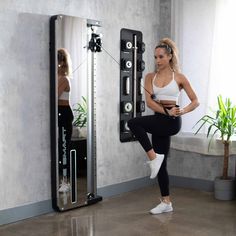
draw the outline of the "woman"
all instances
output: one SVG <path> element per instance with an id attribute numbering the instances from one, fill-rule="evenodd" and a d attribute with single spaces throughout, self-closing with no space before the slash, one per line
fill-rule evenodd
<path id="1" fill-rule="evenodd" d="M 70 87 L 71 65 L 71 61 L 70 56 L 66 49 L 62 48 L 58 50 L 58 115 L 59 137 L 59 161 L 60 165 L 59 172 L 62 176 L 62 182 L 59 189 L 59 192 L 67 192 L 70 190 L 70 186 L 67 182 L 67 178 L 69 177 L 69 160 L 70 160 L 69 156 L 70 154 L 69 149 L 72 132 L 73 114 L 69 103 L 70 93 Z"/>
<path id="2" fill-rule="evenodd" d="M 158 174 L 158 180 L 162 197 L 161 203 L 154 208 L 150 210 L 150 213 L 157 214 L 173 211 L 173 209 L 169 193 L 169 179 L 167 169 L 167 156 L 170 146 L 170 136 L 177 134 L 181 127 L 181 116 L 195 109 L 199 104 L 197 97 L 194 91 L 186 77 L 180 73 L 178 59 L 178 54 L 176 46 L 174 42 L 167 38 L 163 38 L 155 48 L 155 59 L 157 70 L 155 73 L 148 73 L 145 78 L 146 102 L 148 107 L 154 111 L 154 115 L 133 118 L 127 123 L 130 129 L 142 146 L 146 153 L 149 159 L 149 163 L 151 170 L 151 174 L 150 178 L 155 178 Z M 178 105 L 178 98 L 181 90 L 185 91 L 190 101 L 190 103 L 184 108 L 180 109 Z M 152 133 L 152 145 L 149 139 L 147 133 Z"/>

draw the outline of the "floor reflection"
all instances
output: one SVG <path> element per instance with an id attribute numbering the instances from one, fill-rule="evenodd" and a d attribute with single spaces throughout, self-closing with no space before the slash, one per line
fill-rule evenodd
<path id="1" fill-rule="evenodd" d="M 72 217 L 71 220 L 71 234 L 69 235 L 73 236 L 84 235 L 93 236 L 95 235 L 94 226 L 94 216 L 89 216 L 91 217 L 87 217 L 82 220 L 77 219 L 79 218 Z"/>
<path id="2" fill-rule="evenodd" d="M 160 194 L 157 186 L 152 186 L 106 199 L 96 204 L 79 208 L 61 213 L 57 212 L 0 227 L 0 235 L 7 236 L 96 236 L 191 236 L 220 236 L 224 235 L 231 236 L 236 236 L 236 226 L 235 222 L 236 216 L 236 206 L 235 201 L 221 201 L 215 200 L 212 193 L 188 189 L 174 188 L 172 190 L 174 212 L 157 215 L 150 215 L 149 211 L 159 202 L 158 198 Z"/>
<path id="3" fill-rule="evenodd" d="M 77 186 L 75 195 L 72 198 L 72 191 L 71 187 L 68 191 L 62 191 L 58 193 L 58 205 L 61 210 L 62 210 L 75 207 L 76 206 L 82 206 L 86 204 L 87 204 L 87 178 L 85 177 L 81 177 L 77 178 Z"/>

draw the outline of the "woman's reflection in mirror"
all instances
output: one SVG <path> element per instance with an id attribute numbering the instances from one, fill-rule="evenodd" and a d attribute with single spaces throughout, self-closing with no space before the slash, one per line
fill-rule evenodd
<path id="1" fill-rule="evenodd" d="M 59 48 L 57 52 L 58 60 L 58 119 L 59 139 L 58 143 L 59 147 L 58 160 L 59 158 L 59 172 L 60 178 L 59 176 L 60 181 L 59 192 L 64 193 L 69 192 L 71 188 L 69 183 L 70 167 L 69 169 L 70 164 L 69 160 L 70 152 L 70 144 L 72 132 L 73 113 L 71 108 L 69 98 L 70 100 L 70 80 L 72 72 L 72 67 L 71 58 L 67 50 L 63 48 Z"/>

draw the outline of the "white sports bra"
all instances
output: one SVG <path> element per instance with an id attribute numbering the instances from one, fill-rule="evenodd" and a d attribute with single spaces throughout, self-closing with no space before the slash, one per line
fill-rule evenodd
<path id="1" fill-rule="evenodd" d="M 155 100 L 157 101 L 164 100 L 171 101 L 175 101 L 177 105 L 178 103 L 178 99 L 180 92 L 179 87 L 174 77 L 174 73 L 173 71 L 172 78 L 172 79 L 170 83 L 163 87 L 157 87 L 154 83 L 155 80 L 157 76 L 157 74 L 156 73 L 152 81 L 154 96 L 155 94 Z"/>
<path id="2" fill-rule="evenodd" d="M 59 100 L 65 100 L 69 101 L 70 93 L 71 92 L 62 91 L 64 92 L 60 95 Z"/>

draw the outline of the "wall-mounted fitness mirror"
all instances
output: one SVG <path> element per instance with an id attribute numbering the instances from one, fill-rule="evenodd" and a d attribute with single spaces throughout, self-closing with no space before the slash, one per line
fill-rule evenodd
<path id="1" fill-rule="evenodd" d="M 96 133 L 95 124 L 95 76 L 94 71 L 95 61 L 96 45 L 94 38 L 99 38 L 99 35 L 95 34 L 97 27 L 100 26 L 100 22 L 70 16 L 58 15 L 50 18 L 50 78 L 51 108 L 51 140 L 52 160 L 51 164 L 52 178 L 52 200 L 53 208 L 57 210 L 62 211 L 94 203 L 102 199 L 96 195 L 96 148 L 95 137 Z"/>

